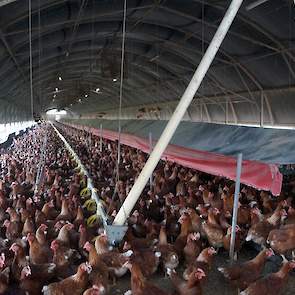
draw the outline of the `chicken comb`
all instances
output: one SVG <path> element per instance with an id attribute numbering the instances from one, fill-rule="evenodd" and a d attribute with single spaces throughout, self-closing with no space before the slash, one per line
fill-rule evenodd
<path id="1" fill-rule="evenodd" d="M 20 246 L 16 243 L 13 243 L 9 249 L 9 250 L 13 250 L 13 248 L 18 247 Z"/>
<path id="2" fill-rule="evenodd" d="M 293 270 L 295 267 L 295 260 L 290 260 L 292 261 L 289 261 L 290 266 Z"/>
<path id="3" fill-rule="evenodd" d="M 272 248 L 268 248 L 266 251 L 266 255 L 269 257 L 274 256 L 272 255 L 276 255 L 275 254 Z"/>
<path id="4" fill-rule="evenodd" d="M 50 245 L 50 247 L 52 250 L 57 246 L 59 246 L 59 244 L 57 240 L 53 240 Z"/>
<path id="5" fill-rule="evenodd" d="M 209 247 L 208 251 L 209 252 L 207 253 L 212 255 L 217 253 L 216 249 L 213 247 Z"/>
<path id="6" fill-rule="evenodd" d="M 92 244 L 88 241 L 84 244 L 83 249 L 84 249 L 88 251 L 90 248 Z"/>
<path id="7" fill-rule="evenodd" d="M 190 274 L 193 275 L 196 279 L 200 280 L 207 275 L 202 271 L 195 270 L 197 271 L 194 272 Z"/>
<path id="8" fill-rule="evenodd" d="M 92 288 L 94 290 L 95 290 L 99 291 L 100 289 L 97 285 L 93 285 Z"/>

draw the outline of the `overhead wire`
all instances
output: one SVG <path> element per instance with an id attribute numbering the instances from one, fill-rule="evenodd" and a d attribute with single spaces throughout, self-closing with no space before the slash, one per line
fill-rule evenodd
<path id="1" fill-rule="evenodd" d="M 202 0 L 202 14 L 201 31 L 201 45 L 202 57 L 204 56 L 205 46 L 205 39 L 204 41 L 205 36 L 204 21 L 205 7 L 204 0 Z M 203 100 L 201 96 L 200 98 L 200 117 L 200 121 L 203 122 Z M 200 86 L 200 90 L 203 90 L 203 82 Z"/>
<path id="2" fill-rule="evenodd" d="M 120 162 L 120 149 L 121 129 L 121 125 L 122 107 L 123 87 L 124 73 L 124 69 L 125 51 L 125 47 L 126 27 L 126 22 L 127 4 L 127 0 L 124 0 L 124 14 L 123 19 L 122 38 L 122 42 L 121 59 L 120 78 L 120 86 L 119 101 L 119 105 L 118 124 L 118 130 L 119 134 L 118 143 L 118 154 L 117 163 L 119 166 Z"/>
<path id="3" fill-rule="evenodd" d="M 116 173 L 116 180 L 114 192 L 113 194 L 111 203 L 109 208 L 111 208 L 111 204 L 113 203 L 113 200 L 117 192 L 117 188 L 120 178 L 120 172 L 119 174 L 120 167 L 120 163 L 121 155 L 120 157 L 121 149 L 121 126 L 122 108 L 123 90 L 124 72 L 125 50 L 126 27 L 127 9 L 127 0 L 124 0 L 123 18 L 122 35 L 122 41 L 121 56 L 120 77 L 119 101 L 118 120 L 118 139 L 117 152 Z M 122 207 L 124 205 L 123 204 L 119 196 L 119 200 L 121 204 Z M 123 208 L 123 209 L 125 213 L 124 206 Z"/>
<path id="4" fill-rule="evenodd" d="M 38 72 L 39 90 L 39 97 L 41 98 L 41 79 L 40 80 L 41 74 L 41 40 L 41 7 L 40 0 L 38 0 L 38 7 L 39 5 L 38 12 L 38 48 L 38 68 L 39 66 Z"/>
<path id="5" fill-rule="evenodd" d="M 34 103 L 33 84 L 33 69 L 32 46 L 32 5 L 31 0 L 29 0 L 29 39 L 29 55 L 30 73 L 30 90 L 31 108 L 31 116 L 34 121 Z"/>

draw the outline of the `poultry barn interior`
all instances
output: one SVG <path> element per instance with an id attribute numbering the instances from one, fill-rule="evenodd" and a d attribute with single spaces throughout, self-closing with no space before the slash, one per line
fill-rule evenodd
<path id="1" fill-rule="evenodd" d="M 0 294 L 7 295 L 279 295 L 295 295 L 295 120 L 295 0 L 232 0 L 228 1 L 186 0 L 0 0 Z"/>

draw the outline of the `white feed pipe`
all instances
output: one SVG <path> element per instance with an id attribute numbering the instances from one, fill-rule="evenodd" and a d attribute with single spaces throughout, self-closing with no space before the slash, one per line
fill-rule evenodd
<path id="1" fill-rule="evenodd" d="M 150 176 L 161 158 L 162 155 L 175 132 L 178 126 L 200 85 L 212 62 L 234 19 L 243 1 L 244 0 L 232 0 L 232 1 L 209 46 L 198 67 L 174 112 L 152 152 L 147 162 L 136 181 L 115 218 L 113 225 L 124 225 L 127 218 L 130 214 L 142 192 L 148 181 Z"/>
<path id="2" fill-rule="evenodd" d="M 69 144 L 64 137 L 51 122 L 49 122 L 57 134 L 64 143 L 66 148 L 71 154 L 74 158 L 79 167 L 81 167 L 81 172 L 82 170 L 83 174 L 87 176 L 87 187 L 91 192 L 91 198 L 94 199 L 97 205 L 97 215 L 100 216 L 105 227 L 107 224 L 107 215 L 99 198 L 93 185 L 92 180 L 90 177 L 88 172 L 84 166 L 81 162 L 78 156 Z"/>

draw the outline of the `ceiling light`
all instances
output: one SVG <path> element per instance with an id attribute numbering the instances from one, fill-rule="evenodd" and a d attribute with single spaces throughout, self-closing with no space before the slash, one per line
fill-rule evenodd
<path id="1" fill-rule="evenodd" d="M 89 97 L 88 96 L 88 94 L 85 94 L 85 98 Z"/>
<path id="2" fill-rule="evenodd" d="M 96 88 L 96 90 L 94 91 L 99 92 L 100 90 L 100 88 Z"/>
<path id="3" fill-rule="evenodd" d="M 60 76 L 58 77 L 59 81 L 62 81 L 62 77 Z"/>
<path id="4" fill-rule="evenodd" d="M 82 99 L 77 100 L 80 102 L 82 102 Z"/>
<path id="5" fill-rule="evenodd" d="M 113 78 L 113 82 L 117 82 L 117 78 Z"/>
<path id="6" fill-rule="evenodd" d="M 56 94 L 54 94 L 53 96 L 55 99 L 56 95 Z"/>
<path id="7" fill-rule="evenodd" d="M 48 115 L 65 115 L 67 114 L 66 110 L 62 110 L 53 109 L 49 110 L 45 113 Z"/>
<path id="8" fill-rule="evenodd" d="M 58 92 L 58 88 L 55 88 L 55 91 Z"/>
<path id="9" fill-rule="evenodd" d="M 72 107 L 73 105 L 71 102 L 70 106 Z"/>
<path id="10" fill-rule="evenodd" d="M 53 97 L 52 101 L 54 102 L 55 100 Z"/>

